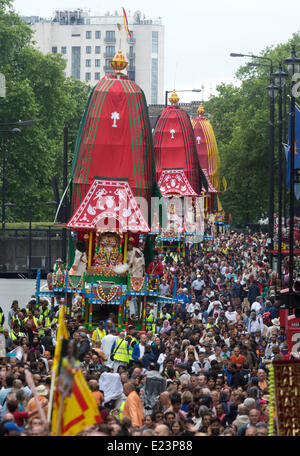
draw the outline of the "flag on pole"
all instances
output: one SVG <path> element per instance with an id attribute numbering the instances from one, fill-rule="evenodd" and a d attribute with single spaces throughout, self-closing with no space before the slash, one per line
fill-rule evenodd
<path id="1" fill-rule="evenodd" d="M 69 340 L 69 334 L 67 328 L 65 324 L 64 313 L 64 307 L 63 304 L 60 308 L 57 335 L 57 343 L 56 343 L 52 369 L 55 373 L 56 378 L 59 372 L 59 367 L 61 360 L 62 347 L 63 339 Z"/>
<path id="2" fill-rule="evenodd" d="M 53 405 L 52 422 L 52 436 L 74 436 L 78 434 L 87 427 L 98 423 L 102 423 L 103 421 L 94 397 L 88 386 L 80 369 L 78 369 L 74 376 L 73 387 L 71 396 L 64 397 L 60 394 L 56 393 Z M 59 426 L 58 425 L 58 420 L 61 419 Z M 57 429 L 59 429 L 58 435 L 57 433 Z M 63 412 L 59 413 L 60 409 Z"/>
<path id="3" fill-rule="evenodd" d="M 128 21 L 126 13 L 124 8 L 122 8 L 123 12 L 124 27 L 125 29 L 127 38 L 132 36 L 130 31 L 128 27 Z"/>
<path id="4" fill-rule="evenodd" d="M 53 373 L 51 389 L 53 392 L 53 402 L 51 424 L 52 436 L 75 436 L 88 426 L 103 422 L 98 408 L 95 399 L 86 382 L 81 371 L 78 367 L 71 366 L 65 358 L 62 359 L 63 343 L 69 339 L 69 334 L 65 324 L 64 315 L 64 306 L 61 306 L 59 316 L 57 339 L 53 363 Z M 64 375 L 69 377 L 72 381 L 71 385 L 72 389 L 70 395 L 64 395 L 60 389 L 59 380 L 61 380 L 61 370 L 64 370 Z M 60 368 L 63 364 L 63 369 Z"/>

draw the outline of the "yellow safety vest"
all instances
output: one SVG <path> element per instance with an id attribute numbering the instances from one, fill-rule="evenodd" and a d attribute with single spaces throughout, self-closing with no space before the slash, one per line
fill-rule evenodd
<path id="1" fill-rule="evenodd" d="M 50 326 L 58 321 L 56 320 L 58 319 L 54 318 L 51 320 L 52 319 L 48 316 L 46 317 L 45 318 L 45 327 L 47 328 L 52 327 Z M 57 321 L 54 321 L 55 320 Z"/>
<path id="2" fill-rule="evenodd" d="M 50 310 L 48 308 L 44 308 L 41 306 L 39 307 L 40 315 L 45 317 L 49 316 Z"/>
<path id="3" fill-rule="evenodd" d="M 119 420 L 121 420 L 123 416 L 123 413 L 125 405 L 127 398 L 126 398 L 122 399 L 122 400 L 119 411 L 120 411 L 119 416 Z"/>
<path id="4" fill-rule="evenodd" d="M 18 323 L 20 327 L 21 325 L 21 324 L 20 320 L 18 316 L 13 315 L 12 318 L 11 323 L 12 321 L 12 327 L 16 320 Z"/>
<path id="5" fill-rule="evenodd" d="M 100 332 L 99 328 L 95 328 L 97 329 L 93 332 L 92 339 L 94 341 L 98 339 L 102 340 L 102 339 L 106 334 L 106 330 L 104 329 L 101 331 Z"/>
<path id="6" fill-rule="evenodd" d="M 155 332 L 155 328 L 156 326 L 154 321 L 155 319 L 153 315 L 154 314 L 149 314 L 149 316 L 145 318 L 146 320 L 146 325 L 145 327 L 146 331 L 151 331 Z"/>
<path id="7" fill-rule="evenodd" d="M 38 328 L 38 324 L 42 321 L 42 318 L 41 317 L 37 318 L 38 317 L 33 316 L 33 320 L 35 324 L 36 328 Z"/>
<path id="8" fill-rule="evenodd" d="M 0 331 L 3 331 L 4 314 L 3 312 L 0 312 Z"/>
<path id="9" fill-rule="evenodd" d="M 129 350 L 128 343 L 126 340 L 122 340 L 121 343 L 119 338 L 118 338 L 115 343 L 114 351 L 113 352 L 114 356 L 114 360 L 117 361 L 128 363 L 129 363 Z"/>
<path id="10" fill-rule="evenodd" d="M 18 335 L 15 334 L 13 330 L 11 330 L 9 334 L 9 336 L 12 340 L 16 340 L 22 337 L 26 337 L 24 333 L 20 332 L 19 331 Z"/>
<path id="11" fill-rule="evenodd" d="M 130 361 L 133 360 L 132 354 L 134 346 L 133 345 L 132 346 L 133 342 L 138 343 L 137 339 L 133 337 L 132 337 L 130 342 L 129 345 L 129 359 Z"/>
<path id="12" fill-rule="evenodd" d="M 163 317 L 163 316 L 167 318 L 167 320 L 171 319 L 171 315 L 168 313 L 167 312 L 164 316 L 162 312 L 160 312 L 160 319 L 164 318 Z"/>

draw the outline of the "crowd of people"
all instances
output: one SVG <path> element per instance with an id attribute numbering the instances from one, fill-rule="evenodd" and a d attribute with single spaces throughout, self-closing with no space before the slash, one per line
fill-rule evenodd
<path id="1" fill-rule="evenodd" d="M 199 247 L 187 249 L 184 257 L 169 249 L 165 252 L 158 250 L 150 271 L 160 270 L 159 295 L 168 297 L 172 295 L 174 276 L 178 278 L 175 310 L 170 306 L 159 308 L 154 299 L 147 305 L 145 331 L 137 331 L 133 318 L 127 327 L 118 333 L 116 316 L 113 312 L 91 332 L 84 326 L 80 312 L 73 311 L 67 318 L 66 325 L 84 376 L 99 408 L 103 423 L 87 427 L 80 435 L 127 436 L 268 436 L 269 411 L 268 368 L 272 360 L 290 358 L 284 327 L 280 326 L 278 292 L 281 286 L 280 280 L 270 266 L 266 246 L 267 237 L 261 233 L 241 234 L 233 232 L 217 235 L 215 239 L 202 242 Z M 0 360 L 0 435 L 51 436 L 49 422 L 42 420 L 30 387 L 26 381 L 25 368 L 31 371 L 38 399 L 47 417 L 48 413 L 51 372 L 56 341 L 59 308 L 62 304 L 58 297 L 52 312 L 48 301 L 32 296 L 25 309 L 20 308 L 17 301 L 13 302 L 9 314 L 1 317 L 6 353 Z M 3 329 L 5 317 L 9 329 Z"/>

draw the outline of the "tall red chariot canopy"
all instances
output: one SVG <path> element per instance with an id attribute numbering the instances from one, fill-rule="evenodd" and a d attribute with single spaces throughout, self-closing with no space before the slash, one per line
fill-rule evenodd
<path id="1" fill-rule="evenodd" d="M 155 160 L 157 181 L 159 181 L 161 193 L 166 195 L 171 193 L 168 189 L 165 192 L 166 184 L 166 178 L 170 181 L 176 179 L 176 187 L 181 188 L 185 187 L 187 191 L 179 191 L 178 194 L 182 196 L 186 195 L 195 196 L 200 195 L 207 185 L 205 177 L 202 172 L 198 158 L 194 134 L 188 114 L 176 104 L 179 100 L 177 95 L 174 91 L 170 99 L 173 104 L 163 110 L 158 120 L 153 134 L 154 154 Z"/>
<path id="2" fill-rule="evenodd" d="M 209 192 L 212 193 L 220 192 L 220 181 L 219 172 L 220 160 L 216 140 L 212 126 L 209 121 L 204 115 L 205 111 L 201 104 L 196 112 L 199 114 L 192 119 L 192 124 L 196 141 L 196 145 L 201 167 L 203 171 L 208 178 L 210 188 Z"/>
<path id="3" fill-rule="evenodd" d="M 118 179 L 127 181 L 134 197 L 145 197 L 149 203 L 157 188 L 155 175 L 153 149 L 148 111 L 144 93 L 134 81 L 129 80 L 127 76 L 120 73 L 113 73 L 103 77 L 91 92 L 80 127 L 75 148 L 72 171 L 72 215 L 77 210 L 95 179 Z M 125 58 L 120 52 L 121 58 Z M 116 53 L 115 60 L 119 53 Z"/>

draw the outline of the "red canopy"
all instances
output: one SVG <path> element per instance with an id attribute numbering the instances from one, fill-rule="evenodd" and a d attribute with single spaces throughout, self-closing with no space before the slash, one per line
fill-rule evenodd
<path id="1" fill-rule="evenodd" d="M 117 180 L 94 179 L 94 180 L 88 192 L 68 223 L 67 227 L 74 229 L 96 229 L 100 231 L 140 232 L 145 233 L 150 231 L 144 216 L 141 211 L 127 181 Z"/>
<path id="2" fill-rule="evenodd" d="M 194 134 L 190 120 L 187 113 L 176 105 L 165 108 L 158 120 L 153 137 L 155 162 L 156 166 L 157 180 L 159 180 L 164 170 L 181 170 L 181 177 L 184 175 L 194 196 L 201 194 L 203 184 L 205 185 L 205 178 L 202 174 L 198 157 L 197 152 Z"/>
<path id="3" fill-rule="evenodd" d="M 173 169 L 166 170 L 164 169 L 161 174 L 158 183 L 159 188 L 163 196 L 168 195 L 176 194 L 182 196 L 197 196 L 197 195 L 191 186 L 183 170 L 181 169 L 177 170 Z"/>
<path id="4" fill-rule="evenodd" d="M 151 133 L 147 108 L 144 94 L 134 81 L 129 80 L 127 75 L 119 74 L 110 74 L 102 78 L 92 91 L 79 130 L 74 156 L 72 174 L 73 181 L 72 198 L 72 211 L 77 209 L 87 193 L 95 178 L 112 179 L 118 178 L 127 179 L 134 196 L 143 197 L 149 202 L 151 197 L 154 184 L 153 153 L 151 141 Z"/>

